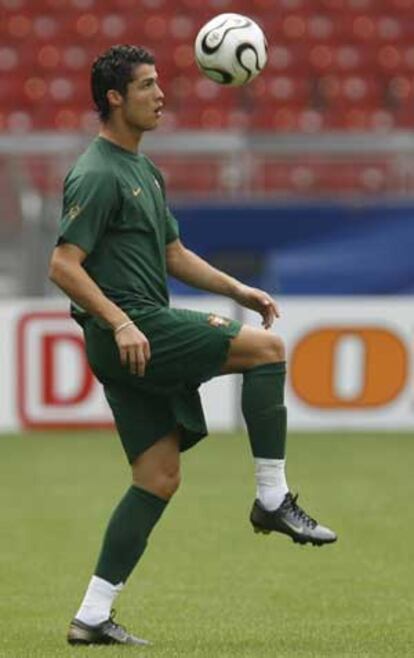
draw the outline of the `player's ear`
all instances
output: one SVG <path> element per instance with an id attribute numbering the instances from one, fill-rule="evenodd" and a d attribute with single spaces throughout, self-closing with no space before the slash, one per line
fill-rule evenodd
<path id="1" fill-rule="evenodd" d="M 107 96 L 108 102 L 111 108 L 116 108 L 121 106 L 123 102 L 123 97 L 119 91 L 117 90 L 111 89 L 107 91 Z"/>

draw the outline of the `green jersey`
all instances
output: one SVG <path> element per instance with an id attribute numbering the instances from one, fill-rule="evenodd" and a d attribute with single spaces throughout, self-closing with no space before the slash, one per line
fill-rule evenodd
<path id="1" fill-rule="evenodd" d="M 163 178 L 159 171 L 145 155 L 132 153 L 98 136 L 80 157 L 65 179 L 63 205 L 59 236 L 59 243 L 66 242 L 77 245 L 88 254 L 82 265 L 105 295 L 125 311 L 150 307 L 168 306 L 169 300 L 167 281 L 165 250 L 167 244 L 179 237 L 178 226 L 166 203 Z M 79 320 L 84 312 L 73 303 L 72 311 Z"/>

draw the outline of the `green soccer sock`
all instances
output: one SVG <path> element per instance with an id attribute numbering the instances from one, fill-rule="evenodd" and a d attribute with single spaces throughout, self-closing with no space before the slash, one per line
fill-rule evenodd
<path id="1" fill-rule="evenodd" d="M 284 390 L 286 371 L 286 362 L 278 362 L 258 366 L 243 373 L 242 408 L 248 431 L 249 438 L 253 455 L 257 458 L 272 459 L 285 459 L 285 451 L 287 424 L 287 411 L 284 405 Z"/>
<path id="2" fill-rule="evenodd" d="M 168 502 L 149 492 L 135 486 L 131 486 L 113 513 L 106 530 L 101 551 L 96 568 L 95 575 L 115 585 L 125 582 L 140 558 L 146 547 L 148 538 L 153 528 L 161 516 Z"/>

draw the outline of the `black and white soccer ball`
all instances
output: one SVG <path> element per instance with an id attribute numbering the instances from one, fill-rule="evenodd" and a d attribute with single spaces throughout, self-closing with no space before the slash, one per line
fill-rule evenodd
<path id="1" fill-rule="evenodd" d="M 195 56 L 198 67 L 209 78 L 220 84 L 232 86 L 240 86 L 248 83 L 256 77 L 263 69 L 267 60 L 267 41 L 261 28 L 250 18 L 234 13 L 224 13 L 213 18 L 200 29 L 195 40 Z"/>

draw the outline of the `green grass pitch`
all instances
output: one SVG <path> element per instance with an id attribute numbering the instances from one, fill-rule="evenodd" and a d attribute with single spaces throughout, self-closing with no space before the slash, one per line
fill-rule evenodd
<path id="1" fill-rule="evenodd" d="M 118 617 L 130 630 L 154 642 L 151 648 L 116 647 L 72 648 L 65 644 L 66 626 L 78 605 L 93 568 L 108 515 L 129 484 L 128 468 L 115 435 L 108 433 L 37 433 L 0 437 L 0 599 L 0 658 L 74 658 L 83 655 L 114 657 L 132 655 L 156 658 L 202 658 L 373 657 L 414 656 L 414 529 L 413 518 L 414 482 L 414 434 L 291 434 L 288 446 L 289 482 L 307 511 L 339 532 L 338 544 L 321 548 L 296 546 L 287 537 L 255 535 L 247 520 L 254 493 L 253 469 L 247 442 L 243 435 L 214 435 L 183 456 L 183 485 L 151 538 L 149 548 L 117 603 Z"/>

